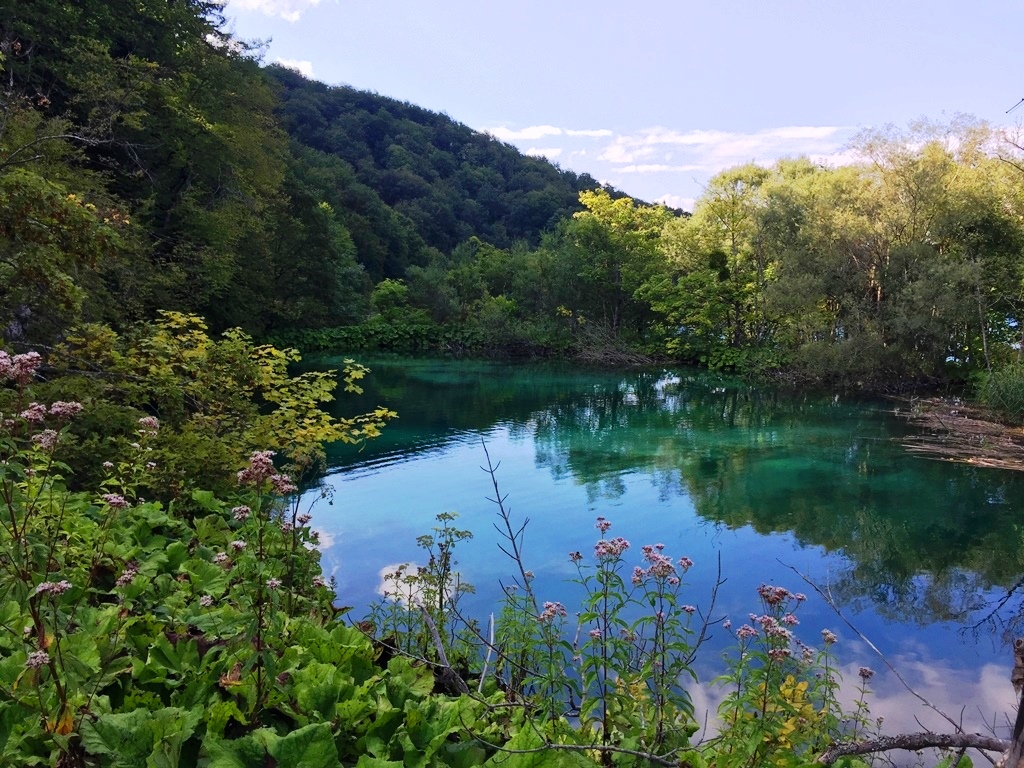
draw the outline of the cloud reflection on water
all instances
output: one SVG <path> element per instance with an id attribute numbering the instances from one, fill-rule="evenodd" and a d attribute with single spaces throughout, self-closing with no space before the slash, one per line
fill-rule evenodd
<path id="1" fill-rule="evenodd" d="M 956 669 L 942 662 L 927 659 L 915 652 L 905 652 L 889 659 L 908 685 L 922 697 L 962 726 L 964 731 L 1009 738 L 1018 699 L 1009 680 L 1009 665 L 986 663 L 975 669 Z M 955 730 L 941 715 L 929 708 L 876 658 L 872 663 L 876 673 L 869 683 L 868 703 L 871 719 L 882 718 L 880 733 L 888 736 L 926 731 L 949 733 Z M 710 682 L 703 682 L 690 687 L 697 720 L 708 723 L 702 734 L 712 734 L 720 724 L 715 713 L 729 690 Z M 858 672 L 863 663 L 853 662 L 839 666 L 842 683 L 838 698 L 846 711 L 854 711 L 857 695 Z M 914 753 L 898 751 L 886 755 L 898 766 L 920 764 Z M 701 675 L 702 679 L 710 681 L 711 675 Z"/>

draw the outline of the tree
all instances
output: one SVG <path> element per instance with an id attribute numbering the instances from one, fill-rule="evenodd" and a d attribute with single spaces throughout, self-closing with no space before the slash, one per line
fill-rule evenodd
<path id="1" fill-rule="evenodd" d="M 635 296 L 643 282 L 660 269 L 661 255 L 658 244 L 663 228 L 673 215 L 663 206 L 638 205 L 628 197 L 613 198 L 607 190 L 599 189 L 580 193 L 580 202 L 585 208 L 560 226 L 551 245 L 569 268 L 574 285 L 564 286 L 566 302 L 570 308 L 604 324 L 617 336 L 626 324 L 630 325 L 633 331 L 639 333 L 648 314 L 643 302 Z"/>

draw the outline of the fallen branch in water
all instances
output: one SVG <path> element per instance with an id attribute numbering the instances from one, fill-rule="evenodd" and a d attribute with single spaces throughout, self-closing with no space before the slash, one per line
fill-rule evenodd
<path id="1" fill-rule="evenodd" d="M 896 410 L 897 414 L 905 416 L 909 424 L 928 432 L 903 437 L 900 442 L 910 452 L 924 457 L 986 467 L 1024 471 L 1024 429 L 999 423 L 990 413 L 979 407 L 939 398 L 909 401 Z"/>

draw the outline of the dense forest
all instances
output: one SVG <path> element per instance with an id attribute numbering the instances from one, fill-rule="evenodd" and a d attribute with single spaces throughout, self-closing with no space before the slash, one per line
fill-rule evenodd
<path id="1" fill-rule="evenodd" d="M 691 214 L 643 203 L 416 106 L 261 65 L 257 51 L 229 35 L 217 0 L 32 0 L 0 5 L 0 721 L 0 765 L 206 766 L 649 765 L 863 764 L 841 742 L 868 732 L 867 671 L 853 712 L 839 705 L 830 631 L 815 648 L 796 642 L 792 629 L 803 596 L 763 584 L 750 623 L 734 629 L 717 735 L 692 740 L 700 726 L 685 684 L 714 617 L 680 602 L 681 577 L 692 564 L 647 545 L 637 566 L 602 517 L 593 558 L 573 553 L 595 629 L 569 643 L 566 606 L 539 602 L 522 567 L 485 644 L 483 627 L 458 621 L 452 551 L 469 534 L 444 515 L 419 542 L 431 565 L 394 578 L 409 599 L 387 602 L 365 621 L 351 621 L 319 571 L 316 535 L 294 492 L 322 461 L 325 442 L 356 444 L 375 438 L 395 414 L 382 408 L 338 419 L 321 409 L 339 387 L 355 395 L 366 370 L 350 361 L 341 375 L 293 370 L 300 353 L 260 342 L 280 341 L 306 349 L 420 349 L 508 356 L 557 355 L 604 362 L 672 359 L 713 368 L 884 387 L 982 380 L 991 394 L 1024 392 L 1019 374 L 1024 297 L 1024 199 L 1018 148 L 974 121 L 864 132 L 852 148 L 861 162 L 832 169 L 801 158 L 729 169 L 714 178 Z M 1007 743 L 960 733 L 945 745 L 1003 750 Z M 518 530 L 502 510 L 508 549 L 518 565 Z"/>
<path id="2" fill-rule="evenodd" d="M 367 317 L 373 284 L 438 262 L 457 245 L 475 235 L 504 248 L 518 242 L 536 245 L 545 229 L 580 208 L 577 195 L 597 182 L 558 169 L 442 116 L 373 94 L 323 86 L 280 68 L 261 69 L 244 45 L 223 35 L 216 3 L 85 3 L 64 6 L 48 3 L 9 5 L 2 11 L 3 121 L 0 128 L 3 210 L 2 321 L 12 342 L 50 342 L 79 321 L 107 321 L 119 326 L 151 317 L 158 308 L 198 312 L 219 329 L 239 326 L 251 332 L 352 323 Z"/>
<path id="3" fill-rule="evenodd" d="M 281 67 L 260 67 L 254 52 L 224 34 L 217 3 L 143 4 L 138 8 L 88 1 L 69 7 L 40 2 L 3 11 L 3 121 L 0 130 L 2 280 L 0 318 L 10 344 L 50 344 L 84 321 L 124 328 L 167 309 L 202 314 L 216 332 L 231 327 L 310 348 L 343 347 L 432 348 L 505 355 L 582 355 L 611 361 L 635 353 L 742 371 L 773 372 L 880 387 L 964 380 L 1015 362 L 1022 301 L 1022 199 L 1016 146 L 970 119 L 862 132 L 850 150 L 861 161 L 833 169 L 800 158 L 728 169 L 712 179 L 691 215 L 635 201 L 425 109 L 347 87 L 322 85 Z"/>

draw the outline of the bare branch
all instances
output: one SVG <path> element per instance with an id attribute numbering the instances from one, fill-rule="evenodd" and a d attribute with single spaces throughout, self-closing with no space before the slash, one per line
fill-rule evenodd
<path id="1" fill-rule="evenodd" d="M 35 146 L 46 142 L 66 140 L 72 141 L 89 146 L 95 146 L 105 142 L 100 140 L 87 137 L 80 134 L 53 134 L 55 135 L 42 136 L 28 142 L 12 152 L 0 164 L 0 169 L 23 162 L 28 162 L 28 160 L 22 161 L 16 161 L 15 158 L 21 153 Z"/>
<path id="2" fill-rule="evenodd" d="M 930 732 L 889 736 L 858 742 L 838 743 L 830 747 L 818 757 L 816 762 L 825 765 L 831 765 L 841 756 L 859 755 L 896 750 L 904 750 L 915 751 L 928 748 L 964 749 L 969 748 L 997 752 L 1004 752 L 1010 747 L 1010 741 L 974 733 L 939 734 Z"/>
<path id="3" fill-rule="evenodd" d="M 469 688 L 465 681 L 453 670 L 449 662 L 436 626 L 430 614 L 422 604 L 416 603 L 434 641 L 440 662 L 437 666 L 437 677 L 442 686 L 454 695 L 459 694 L 469 694 Z"/>

